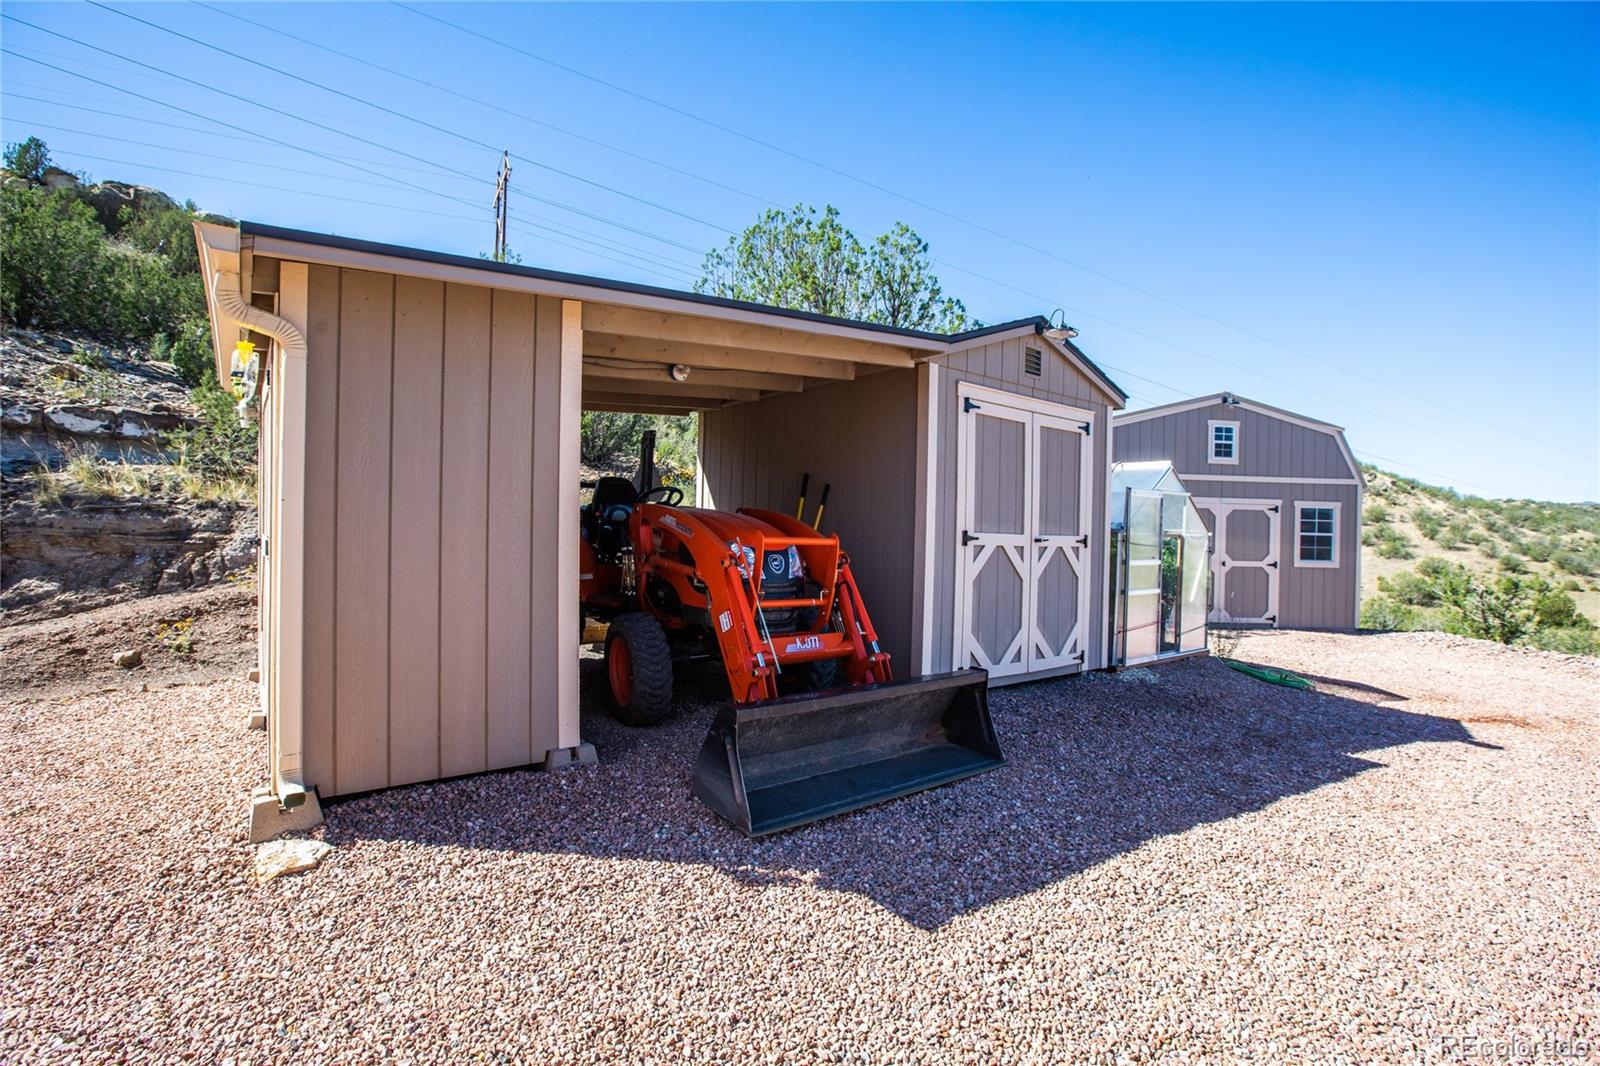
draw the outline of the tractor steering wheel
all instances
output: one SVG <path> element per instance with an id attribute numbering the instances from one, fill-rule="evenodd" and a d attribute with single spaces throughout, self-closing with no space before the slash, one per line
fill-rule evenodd
<path id="1" fill-rule="evenodd" d="M 658 502 L 666 506 L 676 506 L 680 504 L 685 496 L 683 490 L 674 486 L 659 485 L 648 489 L 638 495 L 637 504 L 643 504 L 651 502 Z"/>

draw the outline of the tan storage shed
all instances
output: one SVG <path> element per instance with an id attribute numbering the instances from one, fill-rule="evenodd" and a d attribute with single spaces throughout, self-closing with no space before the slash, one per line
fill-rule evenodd
<path id="1" fill-rule="evenodd" d="M 826 528 L 840 534 L 899 676 L 981 664 L 999 680 L 1047 676 L 1104 665 L 1105 509 L 1111 413 L 1125 398 L 1063 335 L 1035 318 L 953 337 L 878 326 L 662 289 L 249 223 L 236 228 L 196 225 L 220 376 L 226 379 L 237 340 L 256 341 L 262 370 L 260 718 L 269 730 L 270 774 L 251 811 L 256 838 L 316 821 L 320 799 L 498 769 L 593 760 L 578 718 L 578 435 L 582 409 L 701 414 L 701 505 L 792 507 L 802 472 L 835 485 Z"/>
<path id="2" fill-rule="evenodd" d="M 1252 625 L 1315 629 L 1351 629 L 1359 625 L 1360 541 L 1364 481 L 1341 428 L 1226 392 L 1117 415 L 1114 451 L 1117 462 L 1164 460 L 1172 462 L 1213 533 L 1211 622 L 1227 625 Z"/>

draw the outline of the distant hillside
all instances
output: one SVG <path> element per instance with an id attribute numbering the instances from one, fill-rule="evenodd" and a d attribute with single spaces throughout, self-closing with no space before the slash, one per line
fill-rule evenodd
<path id="1" fill-rule="evenodd" d="M 1600 623 L 1600 503 L 1567 504 L 1529 500 L 1494 500 L 1461 494 L 1362 465 L 1368 489 L 1362 548 L 1364 624 L 1378 622 L 1374 612 L 1394 604 L 1413 609 L 1409 619 L 1402 610 L 1399 628 L 1436 628 L 1443 620 L 1442 608 L 1427 585 L 1451 566 L 1485 583 L 1510 575 L 1535 588 L 1544 581 L 1554 593 L 1566 593 L 1586 619 Z"/>

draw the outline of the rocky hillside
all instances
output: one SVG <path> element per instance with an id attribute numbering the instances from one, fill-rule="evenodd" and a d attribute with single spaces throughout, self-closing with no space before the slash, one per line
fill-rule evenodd
<path id="1" fill-rule="evenodd" d="M 9 328 L 0 337 L 0 607 L 8 622 L 77 610 L 139 595 L 201 586 L 243 574 L 253 565 L 256 535 L 254 501 L 247 482 L 202 477 L 194 468 L 186 449 L 205 417 L 171 363 L 146 360 L 144 352 L 111 348 L 80 336 Z"/>

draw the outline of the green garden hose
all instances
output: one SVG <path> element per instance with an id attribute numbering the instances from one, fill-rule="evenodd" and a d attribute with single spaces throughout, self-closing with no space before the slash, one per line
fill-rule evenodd
<path id="1" fill-rule="evenodd" d="M 1315 686 L 1310 680 L 1291 672 L 1267 667 L 1252 666 L 1232 659 L 1219 657 L 1221 662 L 1230 668 L 1260 680 L 1273 684 L 1303 690 L 1314 690 Z"/>

